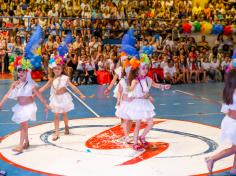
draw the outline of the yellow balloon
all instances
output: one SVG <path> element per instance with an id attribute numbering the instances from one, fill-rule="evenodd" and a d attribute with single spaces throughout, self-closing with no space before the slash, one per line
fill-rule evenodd
<path id="1" fill-rule="evenodd" d="M 42 51 L 41 53 L 41 46 L 39 47 L 38 48 L 34 50 L 34 53 L 37 55 L 41 55 Z"/>
<path id="2" fill-rule="evenodd" d="M 212 24 L 211 24 L 207 22 L 203 22 L 202 27 L 201 33 L 202 32 L 204 34 L 210 34 L 212 30 Z"/>

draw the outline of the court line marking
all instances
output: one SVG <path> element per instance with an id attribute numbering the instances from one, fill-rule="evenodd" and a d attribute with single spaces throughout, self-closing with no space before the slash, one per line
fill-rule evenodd
<path id="1" fill-rule="evenodd" d="M 201 100 L 206 101 L 209 103 L 213 103 L 219 105 L 223 104 L 219 101 L 214 100 L 200 96 L 195 95 L 195 94 L 184 91 L 183 91 L 176 89 L 175 91 L 179 92 L 180 93 L 188 95 Z"/>
<path id="2" fill-rule="evenodd" d="M 97 117 L 102 117 L 99 115 L 90 107 L 82 100 L 76 95 L 68 88 L 66 88 L 79 102 L 83 105 L 92 113 Z"/>
<path id="3" fill-rule="evenodd" d="M 160 116 L 163 117 L 173 117 L 171 116 L 175 117 L 179 117 L 192 116 L 201 116 L 216 115 L 220 115 L 225 113 L 218 112 L 214 112 L 212 113 L 202 113 L 188 114 L 178 114 L 180 115 L 176 114 L 161 114 Z M 158 116 L 160 115 L 156 116 L 158 117 Z"/>
<path id="4" fill-rule="evenodd" d="M 3 109 L 1 110 L 0 111 L 6 112 L 9 112 L 11 110 Z"/>
<path id="5" fill-rule="evenodd" d="M 181 115 L 173 114 L 161 114 L 154 117 L 154 119 L 157 118 L 159 119 L 161 116 L 161 118 L 166 117 L 178 117 L 193 116 L 200 116 L 215 115 L 221 115 L 225 113 L 218 112 L 214 112 L 212 113 L 203 113 L 187 114 L 179 114 Z M 53 122 L 53 118 L 52 120 L 38 120 L 32 123 L 36 123 L 37 125 L 37 122 L 39 126 L 41 122 L 42 123 L 51 123 Z M 16 123 L 12 122 L 0 122 L 0 125 L 5 125 L 7 124 L 12 125 L 16 125 Z M 109 117 L 111 116 L 102 116 L 105 118 Z M 86 118 L 82 118 L 85 119 L 90 118 L 88 117 Z M 69 119 L 72 120 L 76 120 L 74 119 Z M 173 120 L 175 119 L 170 119 Z M 36 124 L 31 124 L 34 125 Z"/>

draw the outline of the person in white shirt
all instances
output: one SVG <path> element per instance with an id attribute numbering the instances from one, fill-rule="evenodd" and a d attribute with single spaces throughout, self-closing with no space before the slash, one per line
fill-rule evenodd
<path id="1" fill-rule="evenodd" d="M 172 40 L 170 35 L 168 36 L 167 37 L 165 40 L 164 42 L 163 40 L 164 46 L 165 49 L 168 44 L 171 50 L 172 52 L 175 46 L 175 42 Z"/>
<path id="2" fill-rule="evenodd" d="M 57 17 L 58 16 L 58 12 L 54 9 L 56 8 L 54 7 L 48 12 L 48 16 L 51 17 Z"/>
<path id="3" fill-rule="evenodd" d="M 169 60 L 168 63 L 164 68 L 164 78 L 166 82 L 168 82 L 172 84 L 173 82 L 173 84 L 177 82 L 176 81 L 174 78 L 176 71 L 176 69 L 174 65 L 172 60 Z"/>
<path id="4" fill-rule="evenodd" d="M 222 80 L 222 76 L 219 69 L 220 67 L 219 60 L 216 59 L 218 58 L 213 58 L 213 60 L 210 64 L 209 76 L 210 76 L 212 80 L 216 81 L 220 81 Z"/>
<path id="5" fill-rule="evenodd" d="M 88 57 L 86 61 L 85 62 L 85 84 L 91 83 L 94 84 L 96 83 L 96 75 L 95 64 L 91 57 L 89 59 Z"/>
<path id="6" fill-rule="evenodd" d="M 86 65 L 85 63 L 86 55 L 82 55 L 78 57 L 78 64 L 76 70 L 77 70 L 76 73 L 77 74 L 76 77 L 76 81 L 77 81 L 79 77 L 79 79 L 78 83 L 80 84 L 84 84 L 85 82 L 85 71 Z"/>

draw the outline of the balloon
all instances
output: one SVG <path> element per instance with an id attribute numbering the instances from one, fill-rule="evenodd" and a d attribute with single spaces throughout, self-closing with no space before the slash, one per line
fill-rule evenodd
<path id="1" fill-rule="evenodd" d="M 42 57 L 38 55 L 36 56 L 34 56 L 34 60 L 38 62 L 41 62 L 42 61 Z"/>
<path id="2" fill-rule="evenodd" d="M 231 35 L 233 32 L 232 26 L 230 25 L 226 26 L 224 28 L 224 35 Z"/>
<path id="3" fill-rule="evenodd" d="M 208 22 L 203 22 L 202 26 L 201 31 L 203 34 L 210 34 L 212 29 L 212 24 L 211 24 Z"/>
<path id="4" fill-rule="evenodd" d="M 201 24 L 197 21 L 196 20 L 193 24 L 194 28 L 194 32 L 200 32 L 201 30 Z"/>
<path id="5" fill-rule="evenodd" d="M 8 66 L 8 69 L 12 74 L 14 70 L 14 66 Z"/>
<path id="6" fill-rule="evenodd" d="M 35 62 L 33 66 L 37 69 L 41 67 L 41 62 Z"/>
<path id="7" fill-rule="evenodd" d="M 184 34 L 185 33 L 190 33 L 192 28 L 192 25 L 189 23 L 184 23 L 182 26 Z"/>
<path id="8" fill-rule="evenodd" d="M 14 60 L 14 56 L 11 55 L 9 58 L 9 62 L 13 62 Z"/>
<path id="9" fill-rule="evenodd" d="M 214 24 L 212 29 L 212 33 L 215 34 L 221 34 L 223 31 L 223 26 L 219 24 Z"/>
<path id="10" fill-rule="evenodd" d="M 34 50 L 34 54 L 39 55 L 43 54 L 42 53 L 41 50 L 41 46 L 39 47 L 38 48 Z"/>
<path id="11" fill-rule="evenodd" d="M 236 25 L 233 25 L 233 33 L 236 34 Z"/>

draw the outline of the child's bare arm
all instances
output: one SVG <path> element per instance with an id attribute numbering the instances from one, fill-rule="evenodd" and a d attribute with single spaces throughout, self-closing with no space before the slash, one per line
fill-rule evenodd
<path id="1" fill-rule="evenodd" d="M 43 86 L 39 89 L 39 92 L 42 93 L 43 92 L 51 86 L 53 79 L 49 79 L 49 81 Z"/>
<path id="2" fill-rule="evenodd" d="M 19 84 L 19 81 L 15 81 L 15 82 L 11 84 L 10 88 L 6 94 L 4 96 L 0 102 L 0 109 L 2 109 L 3 104 L 6 102 L 14 88 Z"/>
<path id="3" fill-rule="evenodd" d="M 86 98 L 86 96 L 75 86 L 69 81 L 71 80 L 68 80 L 67 83 L 77 94 L 79 94 L 82 99 Z"/>
<path id="4" fill-rule="evenodd" d="M 133 80 L 130 87 L 129 86 L 129 91 L 133 91 L 136 86 L 138 82 L 137 80 Z"/>

